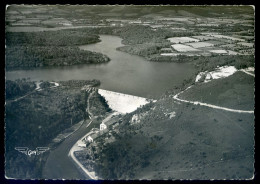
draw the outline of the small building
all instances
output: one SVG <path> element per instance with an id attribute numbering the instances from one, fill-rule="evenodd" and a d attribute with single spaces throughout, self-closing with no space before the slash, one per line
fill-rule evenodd
<path id="1" fill-rule="evenodd" d="M 81 142 L 77 144 L 80 148 L 81 147 L 85 148 L 86 146 L 86 144 L 82 142 Z"/>
<path id="2" fill-rule="evenodd" d="M 100 125 L 100 129 L 101 131 L 107 129 L 107 125 L 102 122 Z"/>
<path id="3" fill-rule="evenodd" d="M 94 142 L 94 139 L 98 137 L 98 134 L 96 133 L 91 133 L 93 134 L 86 136 L 88 137 L 85 137 L 77 142 L 77 145 L 80 147 L 86 148 L 89 144 Z"/>
<path id="4" fill-rule="evenodd" d="M 87 139 L 88 142 L 93 142 L 93 138 L 90 136 L 88 136 Z"/>

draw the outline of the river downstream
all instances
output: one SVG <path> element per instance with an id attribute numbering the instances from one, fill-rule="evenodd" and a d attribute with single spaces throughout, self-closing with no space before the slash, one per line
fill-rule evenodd
<path id="1" fill-rule="evenodd" d="M 99 64 L 91 65 L 87 64 L 74 66 L 56 67 L 41 68 L 26 70 L 19 70 L 6 72 L 6 79 L 13 80 L 20 78 L 25 78 L 30 77 L 30 79 L 35 81 L 46 80 L 62 81 L 71 80 L 88 80 L 97 79 L 101 81 L 101 85 L 100 88 L 132 95 L 151 98 L 156 98 L 163 94 L 167 90 L 172 89 L 173 87 L 182 83 L 184 79 L 187 79 L 194 75 L 195 71 L 195 67 L 189 63 L 168 63 L 150 62 L 141 57 L 133 55 L 116 50 L 117 47 L 123 46 L 121 43 L 121 38 L 116 36 L 102 35 L 99 37 L 102 41 L 98 43 L 80 46 L 80 49 L 93 51 L 102 53 L 108 56 L 111 60 L 110 62 L 103 64 Z"/>

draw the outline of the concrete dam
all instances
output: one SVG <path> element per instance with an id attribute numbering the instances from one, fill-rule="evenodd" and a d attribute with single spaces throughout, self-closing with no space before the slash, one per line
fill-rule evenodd
<path id="1" fill-rule="evenodd" d="M 141 97 L 115 92 L 102 89 L 98 89 L 98 93 L 106 99 L 110 108 L 113 110 L 124 114 L 132 112 L 138 108 L 148 103 L 153 100 Z"/>

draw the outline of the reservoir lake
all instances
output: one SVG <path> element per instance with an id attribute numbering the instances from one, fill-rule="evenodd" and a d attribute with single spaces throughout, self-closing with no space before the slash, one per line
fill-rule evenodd
<path id="1" fill-rule="evenodd" d="M 173 88 L 173 87 L 181 84 L 186 79 L 188 79 L 194 75 L 196 71 L 195 66 L 190 63 L 180 63 L 158 62 L 150 62 L 142 57 L 133 55 L 116 50 L 117 47 L 123 46 L 121 37 L 116 36 L 104 35 L 100 35 L 101 42 L 93 44 L 79 46 L 80 49 L 103 53 L 111 59 L 108 63 L 98 64 L 85 64 L 72 66 L 52 67 L 47 67 L 34 69 L 10 71 L 6 72 L 6 80 L 12 80 L 24 78 L 29 78 L 33 81 L 38 81 L 42 80 L 53 81 L 80 80 L 89 80 L 96 79 L 101 81 L 100 89 L 104 89 L 137 96 L 149 98 L 158 98 L 168 90 Z"/>

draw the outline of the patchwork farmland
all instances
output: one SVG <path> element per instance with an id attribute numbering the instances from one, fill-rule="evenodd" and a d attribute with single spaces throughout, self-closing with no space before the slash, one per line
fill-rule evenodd
<path id="1" fill-rule="evenodd" d="M 241 37 L 241 38 L 224 35 L 219 34 L 215 33 L 204 32 L 197 36 L 187 37 L 178 37 L 166 38 L 171 43 L 175 43 L 169 48 L 165 48 L 161 49 L 162 52 L 159 54 L 162 56 L 170 57 L 175 57 L 179 55 L 192 56 L 211 56 L 212 54 L 225 55 L 249 55 L 253 54 L 252 48 L 254 48 L 254 43 L 247 39 L 248 41 Z M 169 49 L 172 49 L 172 52 L 169 52 Z M 167 51 L 167 53 L 163 51 Z"/>

